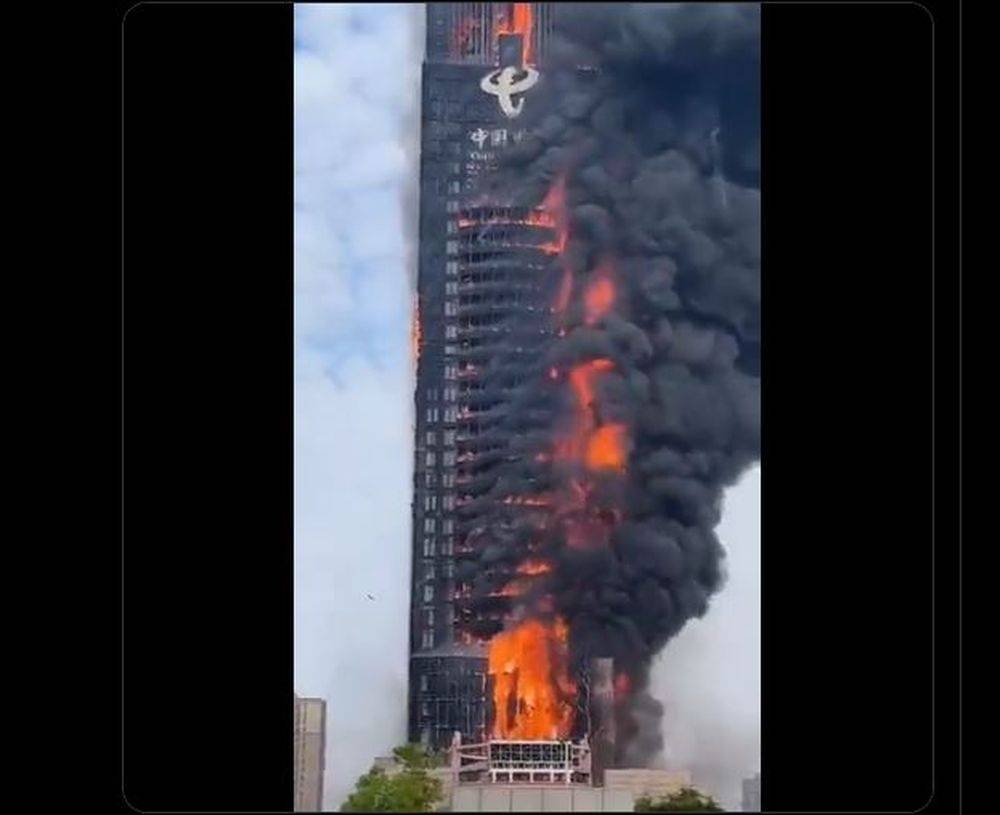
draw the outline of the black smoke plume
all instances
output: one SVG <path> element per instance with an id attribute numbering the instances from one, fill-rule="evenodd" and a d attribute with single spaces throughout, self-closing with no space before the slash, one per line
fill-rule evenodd
<path id="1" fill-rule="evenodd" d="M 456 576 L 474 581 L 468 625 L 479 636 L 493 636 L 513 614 L 559 614 L 569 625 L 574 670 L 583 670 L 591 657 L 610 656 L 625 677 L 618 710 L 618 763 L 645 764 L 661 750 L 660 705 L 645 692 L 651 659 L 689 620 L 703 615 L 724 580 L 724 551 L 715 533 L 724 488 L 734 483 L 760 453 L 760 279 L 758 121 L 759 7 L 748 5 L 573 4 L 559 7 L 557 38 L 522 117 L 529 134 L 506 155 L 485 196 L 521 207 L 537 206 L 562 177 L 570 233 L 564 253 L 548 262 L 543 279 L 547 302 L 553 302 L 567 267 L 575 284 L 564 314 L 525 312 L 509 325 L 505 351 L 486 364 L 478 397 L 486 410 L 474 475 L 466 487 L 459 525 L 477 554 Z M 510 501 L 510 496 L 551 496 L 582 475 L 547 456 L 572 422 L 574 407 L 565 372 L 595 358 L 613 361 L 613 369 L 595 380 L 592 416 L 597 425 L 619 422 L 629 427 L 627 468 L 623 476 L 589 476 L 587 501 L 564 511 Z M 614 267 L 615 303 L 602 318 L 588 325 L 582 294 L 608 257 Z M 552 571 L 531 581 L 531 590 L 512 600 L 502 592 L 528 557 L 551 562 Z M 567 525 L 581 522 L 606 545 L 569 546 Z"/>

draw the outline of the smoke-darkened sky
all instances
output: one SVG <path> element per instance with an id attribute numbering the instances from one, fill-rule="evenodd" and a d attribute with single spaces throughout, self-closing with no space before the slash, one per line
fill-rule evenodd
<path id="1" fill-rule="evenodd" d="M 413 184 L 418 167 L 413 158 L 422 38 L 422 5 L 297 5 L 295 24 L 295 334 L 296 691 L 328 699 L 327 808 L 336 809 L 358 775 L 368 768 L 372 757 L 405 739 L 407 613 L 409 582 L 412 386 L 409 340 Z M 650 689 L 663 703 L 667 761 L 693 769 L 695 780 L 730 806 L 738 805 L 739 779 L 759 770 L 759 472 L 757 468 L 727 494 L 719 536 L 726 549 L 728 580 L 703 618 L 691 622 L 668 645 L 653 667 Z"/>

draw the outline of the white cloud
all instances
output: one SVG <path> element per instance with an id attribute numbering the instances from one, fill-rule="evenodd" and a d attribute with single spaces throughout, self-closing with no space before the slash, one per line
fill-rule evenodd
<path id="1" fill-rule="evenodd" d="M 299 694 L 322 696 L 328 703 L 326 808 L 335 810 L 374 756 L 405 739 L 412 450 L 412 383 L 408 356 L 411 269 L 401 196 L 417 170 L 406 162 L 406 124 L 419 61 L 411 54 L 413 11 L 404 5 L 296 5 L 295 104 L 295 682 Z"/>
<path id="2" fill-rule="evenodd" d="M 726 496 L 723 517 L 717 533 L 727 550 L 727 581 L 704 617 L 690 622 L 665 648 L 654 665 L 650 681 L 653 694 L 665 705 L 664 734 L 666 744 L 665 757 L 669 765 L 691 770 L 696 784 L 709 791 L 730 809 L 739 810 L 742 779 L 760 771 L 760 522 L 761 467 L 755 467 Z"/>

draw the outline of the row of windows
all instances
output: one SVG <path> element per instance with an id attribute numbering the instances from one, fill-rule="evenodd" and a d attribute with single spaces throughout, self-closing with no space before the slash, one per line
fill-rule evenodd
<path id="1" fill-rule="evenodd" d="M 427 534 L 431 534 L 436 533 L 437 529 L 436 519 L 433 517 L 424 518 L 424 532 Z M 454 533 L 454 519 L 443 519 L 441 532 L 446 535 L 450 535 Z"/>
<path id="2" fill-rule="evenodd" d="M 474 123 L 488 119 L 495 114 L 495 103 L 477 100 L 464 104 L 454 101 L 447 101 L 447 98 L 440 98 L 436 99 L 432 97 L 429 101 L 429 108 L 431 115 L 437 118 L 447 118 L 453 120 Z M 454 95 L 455 91 L 450 91 L 450 95 Z M 428 93 L 433 93 L 432 88 Z"/>
<path id="3" fill-rule="evenodd" d="M 429 560 L 424 562 L 424 568 L 423 581 L 433 581 L 436 577 L 435 561 Z M 451 560 L 445 560 L 443 563 L 443 576 L 449 580 L 454 577 L 454 562 Z"/>
<path id="4" fill-rule="evenodd" d="M 454 446 L 456 430 L 443 430 L 442 435 L 443 445 L 447 447 Z M 437 442 L 437 431 L 426 431 L 426 442 L 427 446 L 435 446 Z M 446 420 L 449 420 L 447 416 L 452 415 L 451 421 L 457 420 L 457 408 L 449 408 L 445 410 Z"/>
<path id="5" fill-rule="evenodd" d="M 442 140 L 437 138 L 433 138 L 434 133 L 429 127 L 434 123 L 429 123 L 425 128 L 425 137 L 423 143 L 423 152 L 429 157 L 437 157 L 443 155 L 449 158 L 459 158 L 462 154 L 463 145 L 462 142 L 451 140 Z"/>
<path id="6" fill-rule="evenodd" d="M 439 394 L 443 394 L 443 401 L 448 402 L 452 402 L 456 401 L 458 390 L 455 386 L 446 386 L 441 392 L 436 388 L 428 388 L 426 392 L 426 397 L 428 402 L 437 402 Z"/>
<path id="7" fill-rule="evenodd" d="M 456 462 L 456 454 L 454 450 L 445 450 L 442 454 L 441 462 L 444 467 L 453 467 Z M 424 455 L 424 465 L 429 468 L 437 465 L 437 455 L 435 451 L 427 451 Z"/>
<path id="8" fill-rule="evenodd" d="M 435 471 L 429 470 L 424 472 L 424 486 L 431 489 L 437 485 L 437 477 Z M 455 474 L 452 472 L 444 472 L 441 478 L 441 485 L 446 488 L 454 487 L 455 483 Z"/>
<path id="9" fill-rule="evenodd" d="M 495 292 L 487 294 L 472 294 L 462 295 L 459 301 L 461 305 L 520 303 L 533 300 L 533 297 L 527 296 L 525 292 L 515 290 L 513 291 L 507 291 Z"/>
<path id="10" fill-rule="evenodd" d="M 479 229 L 461 236 L 460 241 L 465 244 L 494 244 L 505 245 L 519 238 L 523 238 L 525 234 L 524 229 L 518 228 L 503 228 L 494 224 L 489 230 Z M 452 235 L 458 233 L 458 224 L 449 220 L 447 234 Z"/>
<path id="11" fill-rule="evenodd" d="M 425 512 L 433 512 L 437 510 L 438 496 L 434 493 L 425 495 L 424 504 L 424 508 Z M 451 511 L 455 510 L 456 500 L 454 493 L 445 493 L 442 498 L 442 509 L 445 511 Z"/>
<path id="12" fill-rule="evenodd" d="M 471 669 L 467 674 L 463 667 L 459 667 L 458 675 L 452 674 L 437 674 L 437 685 L 442 686 L 447 685 L 452 693 L 456 693 L 459 688 L 474 690 L 481 690 L 484 679 L 483 673 Z M 419 687 L 420 692 L 427 693 L 431 691 L 431 673 L 421 673 Z"/>
<path id="13" fill-rule="evenodd" d="M 451 556 L 454 551 L 454 539 L 450 534 L 453 530 L 453 520 L 447 519 L 443 522 L 443 526 L 448 530 L 447 536 L 442 538 L 441 554 L 445 556 Z M 434 557 L 436 552 L 436 538 L 432 535 L 426 535 L 423 540 L 423 553 L 424 557 Z"/>

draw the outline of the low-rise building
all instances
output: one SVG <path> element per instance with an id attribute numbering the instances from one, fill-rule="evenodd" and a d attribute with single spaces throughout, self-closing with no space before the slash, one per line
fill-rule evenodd
<path id="1" fill-rule="evenodd" d="M 606 789 L 628 790 L 634 798 L 649 797 L 655 799 L 669 796 L 692 784 L 690 773 L 684 770 L 645 769 L 639 768 L 610 768 L 605 771 L 604 785 Z"/>
<path id="2" fill-rule="evenodd" d="M 318 812 L 323 810 L 323 802 L 326 708 L 324 700 L 319 698 L 306 698 L 295 696 L 294 727 L 294 812 Z"/>

